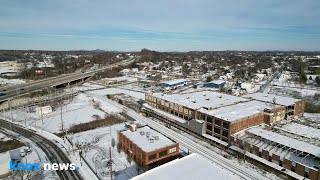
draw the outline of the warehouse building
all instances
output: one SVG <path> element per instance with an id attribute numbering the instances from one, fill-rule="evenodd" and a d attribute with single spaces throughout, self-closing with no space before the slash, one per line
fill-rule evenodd
<path id="1" fill-rule="evenodd" d="M 246 98 L 228 95 L 211 91 L 196 91 L 191 93 L 179 94 L 161 94 L 163 93 L 146 94 L 146 108 L 154 112 L 161 111 L 165 114 L 170 114 L 170 116 L 175 116 L 175 118 L 170 118 L 173 122 L 198 134 L 207 138 L 221 140 L 227 142 L 231 142 L 231 135 L 246 128 L 265 122 L 266 123 L 273 123 L 282 120 L 285 115 L 285 110 L 283 106 L 264 102 L 257 101 Z"/>
<path id="2" fill-rule="evenodd" d="M 234 140 L 239 147 L 266 160 L 274 163 L 290 171 L 292 171 L 301 176 L 306 177 L 312 180 L 318 180 L 320 177 L 320 147 L 294 138 L 290 137 L 265 129 L 260 126 L 256 126 L 248 129 L 235 135 L 235 139 Z"/>
<path id="3" fill-rule="evenodd" d="M 160 82 L 158 85 L 162 87 L 166 87 L 175 88 L 186 85 L 190 83 L 191 83 L 191 81 L 187 79 L 172 79 L 174 80 Z"/>
<path id="4" fill-rule="evenodd" d="M 259 101 L 271 103 L 283 106 L 285 107 L 285 119 L 290 119 L 295 116 L 303 116 L 304 111 L 305 103 L 304 101 L 300 99 L 296 99 L 288 97 L 279 96 L 271 94 L 261 93 L 251 93 L 253 94 L 248 94 L 241 97 L 252 99 Z"/>
<path id="5" fill-rule="evenodd" d="M 212 88 L 220 89 L 223 88 L 226 82 L 222 80 L 212 80 L 214 81 L 204 83 L 203 86 L 203 87 Z"/>
<path id="6" fill-rule="evenodd" d="M 137 164 L 147 169 L 152 168 L 172 160 L 177 158 L 179 154 L 179 144 L 174 142 L 156 131 L 147 126 L 142 127 L 138 128 L 134 125 L 130 125 L 130 127 L 128 130 L 120 131 L 119 134 L 119 140 L 122 150 L 128 154 Z"/>

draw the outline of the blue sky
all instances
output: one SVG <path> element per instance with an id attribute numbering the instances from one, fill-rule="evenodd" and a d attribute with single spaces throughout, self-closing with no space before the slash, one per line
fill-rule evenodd
<path id="1" fill-rule="evenodd" d="M 30 49 L 53 50 L 95 49 L 114 50 L 138 50 L 145 48 L 161 51 L 217 50 L 320 50 L 320 0 L 188 0 L 75 0 L 0 0 L 0 49 Z"/>

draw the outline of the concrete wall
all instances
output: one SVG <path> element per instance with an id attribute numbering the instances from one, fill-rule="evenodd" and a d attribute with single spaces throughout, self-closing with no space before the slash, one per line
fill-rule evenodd
<path id="1" fill-rule="evenodd" d="M 204 134 L 205 132 L 206 123 L 203 121 L 204 122 L 200 122 L 194 119 L 193 119 L 188 122 L 189 124 L 188 123 L 189 130 L 190 130 L 200 135 Z"/>

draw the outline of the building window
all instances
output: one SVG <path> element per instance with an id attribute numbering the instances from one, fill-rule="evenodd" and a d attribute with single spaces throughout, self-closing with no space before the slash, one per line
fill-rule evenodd
<path id="1" fill-rule="evenodd" d="M 207 124 L 207 130 L 212 131 L 212 125 Z"/>
<path id="2" fill-rule="evenodd" d="M 207 122 L 212 123 L 213 123 L 213 118 L 209 116 L 207 116 Z"/>
<path id="3" fill-rule="evenodd" d="M 173 153 L 176 152 L 176 147 L 169 149 L 169 153 Z"/>
<path id="4" fill-rule="evenodd" d="M 151 154 L 153 155 L 149 155 L 148 159 L 151 160 L 156 159 L 156 154 Z"/>
<path id="5" fill-rule="evenodd" d="M 229 123 L 227 122 L 223 122 L 223 126 L 225 129 L 229 129 Z"/>
<path id="6" fill-rule="evenodd" d="M 228 137 L 228 131 L 225 131 L 225 129 L 222 133 L 222 134 L 224 137 Z"/>
<path id="7" fill-rule="evenodd" d="M 220 126 L 221 125 L 221 121 L 216 119 L 215 122 L 215 124 Z"/>
<path id="8" fill-rule="evenodd" d="M 165 150 L 159 153 L 159 157 L 163 157 L 163 156 L 167 155 L 167 150 Z"/>
<path id="9" fill-rule="evenodd" d="M 214 132 L 218 134 L 220 134 L 220 129 L 218 128 L 214 128 Z"/>

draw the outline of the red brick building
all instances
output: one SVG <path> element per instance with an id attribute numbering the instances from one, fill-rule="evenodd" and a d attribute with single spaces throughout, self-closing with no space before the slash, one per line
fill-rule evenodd
<path id="1" fill-rule="evenodd" d="M 132 127 L 127 130 L 119 132 L 119 140 L 122 150 L 128 154 L 137 164 L 148 169 L 172 160 L 177 158 L 179 154 L 179 144 L 174 142 L 156 131 L 146 126 L 138 128 Z"/>

